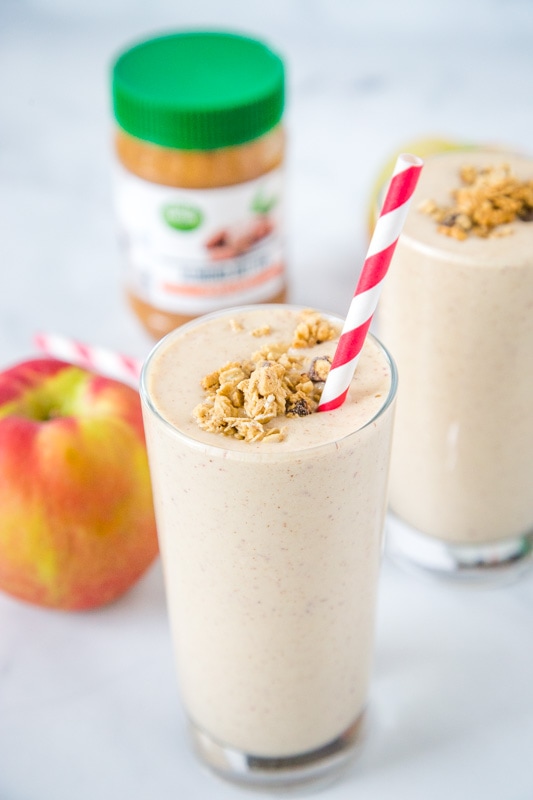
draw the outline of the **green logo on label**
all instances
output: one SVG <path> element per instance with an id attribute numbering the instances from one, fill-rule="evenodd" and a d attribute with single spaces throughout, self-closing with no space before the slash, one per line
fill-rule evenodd
<path id="1" fill-rule="evenodd" d="M 200 210 L 191 206 L 173 203 L 163 207 L 163 216 L 166 223 L 175 230 L 184 231 L 192 231 L 199 227 L 203 219 L 203 216 Z"/>
<path id="2" fill-rule="evenodd" d="M 254 212 L 259 214 L 266 215 L 277 205 L 278 199 L 275 195 L 268 196 L 264 194 L 262 189 L 260 189 L 253 199 L 251 207 Z"/>

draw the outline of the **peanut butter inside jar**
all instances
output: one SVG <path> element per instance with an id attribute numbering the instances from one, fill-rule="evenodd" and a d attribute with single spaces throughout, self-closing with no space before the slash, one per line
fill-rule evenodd
<path id="1" fill-rule="evenodd" d="M 156 339 L 198 315 L 226 307 L 259 302 L 285 302 L 286 284 L 283 232 L 283 164 L 285 139 L 281 120 L 284 100 L 284 71 L 281 59 L 263 44 L 252 39 L 221 33 L 185 33 L 152 39 L 126 51 L 115 63 L 113 74 L 114 113 L 118 124 L 115 136 L 116 170 L 116 206 L 125 263 L 125 289 L 129 303 L 146 330 Z"/>

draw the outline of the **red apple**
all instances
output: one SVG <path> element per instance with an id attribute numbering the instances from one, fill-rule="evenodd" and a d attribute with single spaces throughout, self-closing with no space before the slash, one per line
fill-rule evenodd
<path id="1" fill-rule="evenodd" d="M 61 609 L 90 609 L 113 601 L 135 583 L 157 555 L 156 528 L 139 396 L 133 388 L 56 359 L 42 358 L 26 361 L 0 373 L 0 588 L 14 596 L 36 604 Z"/>

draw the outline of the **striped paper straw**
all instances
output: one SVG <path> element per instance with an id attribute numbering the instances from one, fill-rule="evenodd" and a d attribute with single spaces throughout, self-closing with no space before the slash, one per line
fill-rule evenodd
<path id="1" fill-rule="evenodd" d="M 385 199 L 370 242 L 369 248 L 343 328 L 317 411 L 327 411 L 335 409 L 342 405 L 345 399 L 374 313 L 377 305 L 383 282 L 408 212 L 410 201 L 418 181 L 423 162 L 420 158 L 409 154 L 400 154 L 397 160 Z"/>
<path id="2" fill-rule="evenodd" d="M 104 348 L 86 344 L 52 333 L 37 333 L 34 337 L 34 343 L 39 350 L 46 354 L 90 370 L 133 385 L 137 387 L 139 379 L 142 363 L 135 359 Z"/>

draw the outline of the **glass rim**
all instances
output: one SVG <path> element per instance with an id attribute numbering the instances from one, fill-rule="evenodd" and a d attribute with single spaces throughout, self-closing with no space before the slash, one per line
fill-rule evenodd
<path id="1" fill-rule="evenodd" d="M 222 436 L 220 445 L 209 443 L 202 439 L 198 439 L 182 431 L 166 418 L 153 402 L 147 383 L 150 369 L 155 357 L 169 342 L 196 327 L 216 318 L 258 309 L 258 304 L 246 305 L 230 307 L 199 316 L 173 330 L 161 338 L 152 348 L 143 363 L 139 383 L 139 391 L 142 404 L 176 437 L 194 449 L 200 450 L 213 457 L 249 461 L 264 462 L 289 459 L 310 457 L 317 452 L 330 448 L 336 448 L 341 442 L 345 442 L 361 432 L 371 425 L 385 413 L 392 404 L 397 394 L 398 380 L 398 372 L 394 359 L 384 344 L 371 331 L 367 334 L 375 343 L 384 356 L 390 371 L 390 385 L 383 403 L 372 417 L 359 427 L 342 436 L 311 446 L 293 450 L 283 449 L 277 452 L 273 449 L 262 452 L 255 450 L 247 452 L 243 449 L 233 449 L 224 444 L 229 438 Z M 303 311 L 311 306 L 288 303 L 261 303 L 260 308 L 282 308 Z M 337 314 L 312 307 L 316 311 L 329 319 L 342 324 L 344 320 Z M 339 409 L 320 413 L 333 414 L 338 413 Z"/>

